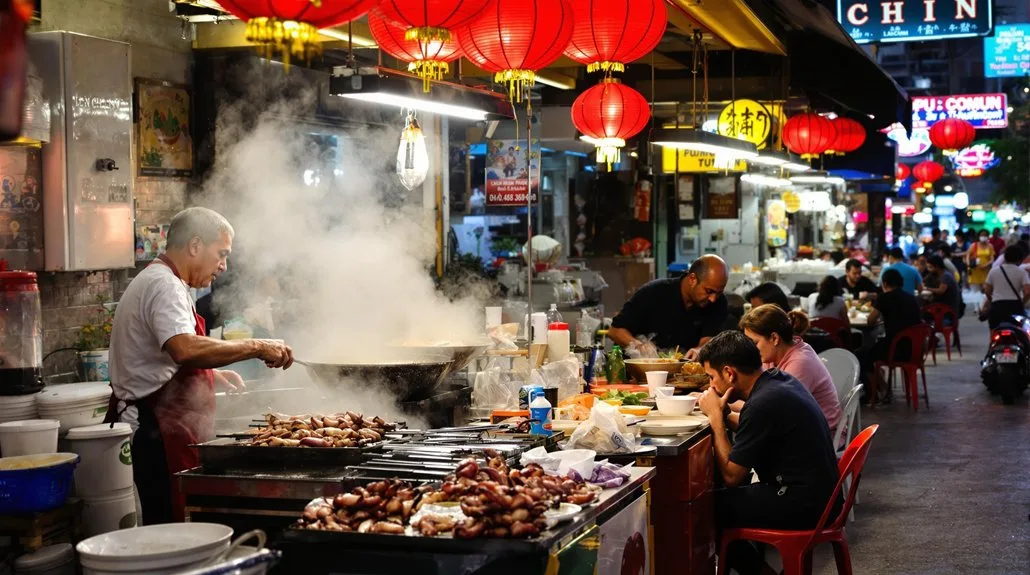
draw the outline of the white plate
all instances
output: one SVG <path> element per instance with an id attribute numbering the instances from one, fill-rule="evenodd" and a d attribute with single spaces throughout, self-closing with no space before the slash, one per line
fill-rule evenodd
<path id="1" fill-rule="evenodd" d="M 643 434 L 658 436 L 668 436 L 691 432 L 702 426 L 702 422 L 696 420 L 683 418 L 685 419 L 649 421 L 639 423 L 638 426 Z"/>
<path id="2" fill-rule="evenodd" d="M 130 570 L 150 573 L 173 567 L 189 565 L 206 560 L 227 548 L 233 532 L 231 528 L 223 525 L 210 523 L 174 523 L 120 530 L 92 537 L 81 542 L 76 547 L 83 566 L 95 571 L 123 571 Z"/>
<path id="3" fill-rule="evenodd" d="M 577 514 L 581 512 L 582 508 L 578 505 L 569 503 L 561 503 L 557 509 L 548 509 L 543 515 L 548 524 L 548 529 L 562 522 L 570 520 Z"/>

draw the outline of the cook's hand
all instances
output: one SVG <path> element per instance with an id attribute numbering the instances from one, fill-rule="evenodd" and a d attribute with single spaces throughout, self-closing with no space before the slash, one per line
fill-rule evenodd
<path id="1" fill-rule="evenodd" d="M 280 368 L 287 369 L 293 364 L 293 357 L 292 348 L 280 340 L 257 340 L 259 344 L 259 354 L 258 358 L 265 362 L 266 366 L 270 368 Z"/>
<path id="2" fill-rule="evenodd" d="M 627 354 L 630 359 L 637 359 L 654 358 L 658 357 L 658 351 L 655 345 L 650 342 L 645 342 L 635 341 L 627 347 Z"/>
<path id="3" fill-rule="evenodd" d="M 229 392 L 241 392 L 246 390 L 246 386 L 242 377 L 236 372 L 229 370 L 214 370 L 215 382 L 222 389 Z"/>
<path id="4" fill-rule="evenodd" d="M 740 413 L 744 405 L 744 400 L 738 400 L 728 404 L 731 412 Z"/>
<path id="5" fill-rule="evenodd" d="M 721 395 L 716 391 L 714 387 L 711 387 L 703 393 L 699 402 L 702 412 L 711 420 L 722 419 L 729 401 L 730 396 L 732 392 L 732 388 L 728 389 L 725 394 Z"/>
<path id="6" fill-rule="evenodd" d="M 685 359 L 689 361 L 694 361 L 697 359 L 699 352 L 699 348 L 693 348 L 688 350 L 684 355 Z"/>

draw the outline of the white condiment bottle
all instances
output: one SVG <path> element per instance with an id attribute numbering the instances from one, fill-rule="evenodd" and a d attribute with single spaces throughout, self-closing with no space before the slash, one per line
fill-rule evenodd
<path id="1" fill-rule="evenodd" d="M 570 353 L 570 348 L 571 344 L 569 328 L 568 324 L 563 322 L 557 322 L 549 324 L 547 335 L 547 356 L 548 362 L 555 362 L 566 358 Z"/>

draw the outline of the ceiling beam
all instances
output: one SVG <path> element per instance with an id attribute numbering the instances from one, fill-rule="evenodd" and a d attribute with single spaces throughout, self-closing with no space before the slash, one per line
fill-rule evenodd
<path id="1" fill-rule="evenodd" d="M 750 8 L 741 0 L 720 0 L 705 2 L 694 0 L 669 0 L 670 23 L 687 32 L 698 27 L 690 22 L 696 22 L 702 29 L 710 31 L 729 46 L 738 49 L 745 49 L 786 56 L 786 49 L 784 45 Z"/>

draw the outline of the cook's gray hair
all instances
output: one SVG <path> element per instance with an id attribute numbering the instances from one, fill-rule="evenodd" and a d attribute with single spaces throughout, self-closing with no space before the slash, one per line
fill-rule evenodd
<path id="1" fill-rule="evenodd" d="M 183 248 L 195 237 L 199 237 L 204 244 L 209 244 L 221 238 L 222 233 L 229 235 L 230 240 L 234 235 L 234 229 L 225 217 L 211 209 L 200 207 L 192 207 L 183 210 L 174 216 L 171 220 L 167 238 L 167 248 Z"/>

